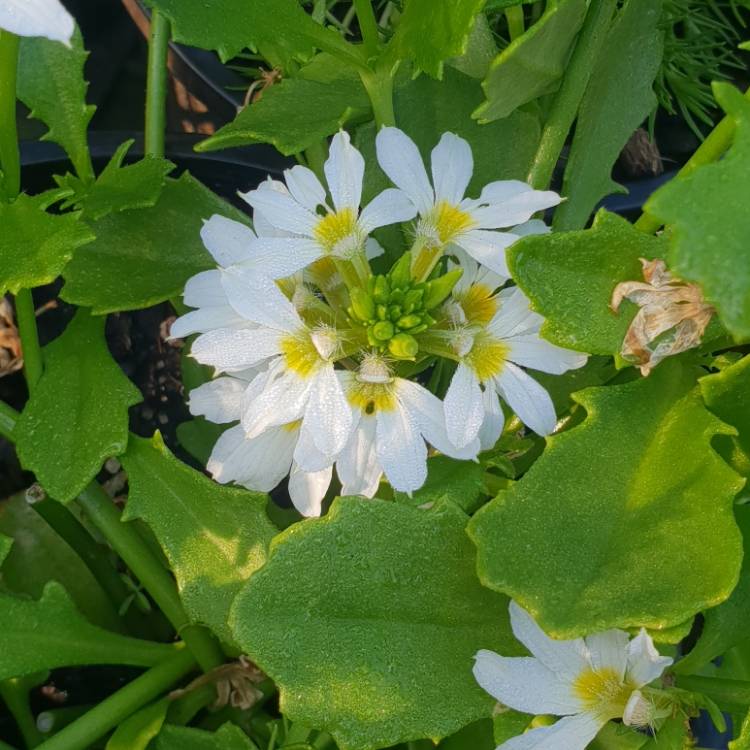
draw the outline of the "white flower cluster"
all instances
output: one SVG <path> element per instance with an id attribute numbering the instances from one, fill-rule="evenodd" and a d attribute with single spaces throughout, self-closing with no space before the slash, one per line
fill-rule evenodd
<path id="1" fill-rule="evenodd" d="M 270 179 L 242 196 L 254 209 L 254 230 L 216 214 L 203 225 L 202 239 L 219 267 L 196 275 L 185 285 L 184 302 L 195 309 L 175 321 L 171 332 L 176 338 L 198 333 L 191 355 L 222 375 L 190 393 L 190 412 L 218 423 L 239 423 L 222 434 L 207 466 L 218 482 L 236 482 L 254 490 L 271 491 L 288 473 L 290 497 L 303 515 L 318 515 L 335 468 L 344 494 L 374 495 L 383 473 L 394 489 L 411 493 L 426 481 L 428 446 L 458 459 L 475 459 L 479 451 L 494 446 L 504 426 L 501 397 L 527 426 L 543 436 L 555 430 L 556 414 L 548 393 L 521 368 L 558 374 L 583 365 L 587 356 L 554 346 L 538 336 L 542 322 L 518 287 L 507 287 L 506 249 L 522 235 L 548 230 L 532 214 L 560 202 L 556 193 L 537 191 L 517 180 L 488 183 L 477 199 L 464 198 L 474 168 L 470 147 L 463 139 L 446 132 L 431 154 L 431 181 L 415 144 L 397 128 L 382 128 L 376 142 L 379 165 L 394 184 L 360 209 L 365 162 L 344 131 L 334 136 L 324 168 L 327 189 L 310 169 L 298 165 L 284 172 L 285 183 Z M 386 274 L 373 274 L 369 261 L 384 251 L 369 235 L 379 227 L 408 222 L 413 246 Z M 443 359 L 456 364 L 444 402 L 412 377 Z"/>

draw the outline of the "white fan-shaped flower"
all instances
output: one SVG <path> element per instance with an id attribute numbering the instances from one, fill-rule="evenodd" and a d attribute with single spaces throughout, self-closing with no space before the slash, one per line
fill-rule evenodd
<path id="1" fill-rule="evenodd" d="M 505 706 L 530 714 L 551 714 L 564 717 L 552 725 L 533 729 L 502 744 L 497 750 L 583 750 L 609 720 L 623 717 L 635 692 L 658 678 L 672 662 L 671 658 L 660 656 L 648 634 L 643 629 L 632 641 L 626 631 L 612 630 L 572 640 L 555 640 L 546 635 L 525 610 L 512 601 L 510 607 L 511 624 L 515 637 L 532 653 L 531 657 L 504 657 L 490 651 L 480 650 L 475 657 L 474 674 L 479 685 Z"/>
<path id="2" fill-rule="evenodd" d="M 73 18 L 58 0 L 0 0 L 0 29 L 7 31 L 20 36 L 33 37 L 45 37 L 53 41 L 59 41 L 69 47 L 75 28 L 75 22 Z"/>
<path id="3" fill-rule="evenodd" d="M 402 131 L 394 127 L 385 127 L 377 134 L 376 143 L 378 160 L 384 172 L 408 196 L 418 209 L 417 243 L 429 247 L 446 249 L 459 248 L 480 263 L 506 279 L 510 277 L 504 250 L 528 231 L 494 231 L 502 228 L 507 229 L 526 223 L 535 212 L 557 205 L 560 201 L 559 195 L 550 191 L 538 191 L 518 180 L 497 181 L 485 185 L 478 199 L 465 198 L 465 194 L 473 173 L 473 158 L 470 146 L 465 140 L 452 133 L 444 133 L 431 155 L 431 182 L 416 144 Z"/>

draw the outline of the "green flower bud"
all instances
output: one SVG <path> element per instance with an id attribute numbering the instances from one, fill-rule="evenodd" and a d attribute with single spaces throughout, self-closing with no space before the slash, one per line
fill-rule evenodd
<path id="1" fill-rule="evenodd" d="M 393 265 L 388 275 L 390 279 L 392 288 L 405 288 L 411 283 L 411 253 L 408 252 L 403 254 L 399 260 Z"/>
<path id="2" fill-rule="evenodd" d="M 403 311 L 401 306 L 396 304 L 397 305 L 391 304 L 388 310 L 388 316 L 391 321 L 395 321 L 403 315 Z"/>
<path id="3" fill-rule="evenodd" d="M 390 339 L 395 332 L 393 324 L 389 321 L 380 321 L 372 326 L 372 333 L 375 339 L 379 342 L 384 342 Z"/>
<path id="4" fill-rule="evenodd" d="M 388 281 L 383 275 L 375 277 L 372 295 L 376 303 L 384 304 L 388 302 L 390 291 L 390 286 Z"/>
<path id="5" fill-rule="evenodd" d="M 412 328 L 408 329 L 407 333 L 411 335 L 416 335 L 425 331 L 429 328 L 428 323 L 422 323 Z"/>
<path id="6" fill-rule="evenodd" d="M 388 345 L 389 352 L 396 358 L 401 359 L 413 360 L 418 352 L 419 346 L 415 338 L 409 334 L 405 333 L 398 333 L 389 340 Z"/>
<path id="7" fill-rule="evenodd" d="M 364 289 L 358 287 L 352 289 L 350 293 L 351 301 L 351 305 L 349 309 L 350 316 L 362 322 L 367 322 L 371 320 L 375 317 L 375 304 L 372 298 Z"/>
<path id="8" fill-rule="evenodd" d="M 388 308 L 383 304 L 378 304 L 376 307 L 376 316 L 378 320 L 385 321 L 388 317 Z"/>
<path id="9" fill-rule="evenodd" d="M 423 287 L 421 288 L 413 288 L 406 293 L 404 301 L 404 309 L 407 314 L 418 308 L 421 308 L 425 291 Z"/>
<path id="10" fill-rule="evenodd" d="M 405 292 L 401 289 L 392 290 L 389 299 L 389 303 L 399 305 L 403 303 L 405 296 Z"/>
<path id="11" fill-rule="evenodd" d="M 421 324 L 422 320 L 421 316 L 414 314 L 409 314 L 402 317 L 398 319 L 396 323 L 397 327 L 403 330 L 413 328 Z"/>
<path id="12" fill-rule="evenodd" d="M 425 309 L 428 310 L 432 309 L 444 301 L 449 295 L 463 273 L 463 269 L 457 268 L 450 271 L 444 275 L 427 283 L 427 288 L 423 303 Z"/>

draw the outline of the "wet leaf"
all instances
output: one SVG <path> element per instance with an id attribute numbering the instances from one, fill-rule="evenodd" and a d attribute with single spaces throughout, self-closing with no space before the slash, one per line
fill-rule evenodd
<path id="1" fill-rule="evenodd" d="M 257 750 L 257 747 L 238 726 L 227 722 L 214 733 L 198 729 L 177 726 L 166 724 L 152 745 L 154 750 Z"/>

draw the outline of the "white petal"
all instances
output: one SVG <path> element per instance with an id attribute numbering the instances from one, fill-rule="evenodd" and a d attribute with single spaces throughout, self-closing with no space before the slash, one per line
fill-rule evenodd
<path id="1" fill-rule="evenodd" d="M 377 458 L 394 490 L 410 493 L 420 488 L 425 482 L 427 475 L 427 448 L 415 421 L 408 411 L 399 405 L 396 409 L 388 411 L 381 410 L 377 412 L 376 441 Z"/>
<path id="2" fill-rule="evenodd" d="M 284 171 L 286 185 L 293 198 L 299 203 L 310 211 L 315 212 L 318 206 L 325 205 L 326 195 L 325 189 L 313 171 L 301 165 L 297 165 Z"/>
<path id="3" fill-rule="evenodd" d="M 450 441 L 458 448 L 463 448 L 476 438 L 484 419 L 484 409 L 481 389 L 479 381 L 473 371 L 463 363 L 459 363 L 452 379 L 444 400 L 444 408 L 447 434 Z"/>
<path id="4" fill-rule="evenodd" d="M 510 228 L 511 232 L 521 237 L 535 235 L 547 234 L 551 232 L 551 227 L 549 226 L 543 221 L 539 219 L 533 219 Z"/>
<path id="5" fill-rule="evenodd" d="M 652 640 L 644 628 L 639 633 L 630 643 L 628 647 L 627 668 L 627 675 L 630 681 L 638 687 L 648 684 L 660 676 L 664 670 L 674 662 L 671 658 L 660 656 L 654 645 Z"/>
<path id="6" fill-rule="evenodd" d="M 491 231 L 480 229 L 473 229 L 459 235 L 454 242 L 479 263 L 488 268 L 505 279 L 511 278 L 507 263 L 505 250 L 519 238 L 517 236 L 506 232 Z"/>
<path id="7" fill-rule="evenodd" d="M 215 214 L 203 223 L 200 234 L 204 245 L 208 250 L 219 266 L 226 266 L 241 262 L 250 258 L 250 245 L 256 239 L 256 235 L 250 228 L 243 224 L 218 214 Z"/>
<path id="8" fill-rule="evenodd" d="M 315 374 L 303 422 L 303 428 L 309 430 L 318 449 L 326 455 L 333 457 L 341 451 L 348 441 L 352 424 L 352 413 L 347 400 L 331 363 L 326 363 Z"/>
<path id="9" fill-rule="evenodd" d="M 580 672 L 590 667 L 587 651 L 584 641 L 580 638 L 572 640 L 553 640 L 541 629 L 530 615 L 513 600 L 509 607 L 511 627 L 516 638 L 541 662 L 561 679 L 570 682 L 574 681 Z"/>
<path id="10" fill-rule="evenodd" d="M 316 215 L 297 202 L 291 195 L 282 193 L 277 190 L 261 187 L 240 195 L 245 200 L 256 210 L 261 212 L 264 218 L 278 229 L 311 237 L 317 220 Z"/>
<path id="11" fill-rule="evenodd" d="M 45 37 L 53 41 L 59 41 L 69 47 L 75 28 L 75 23 L 73 18 L 58 0 L 1 0 L 0 5 L 0 28 L 20 36 L 33 37 Z"/>
<path id="12" fill-rule="evenodd" d="M 422 435 L 440 452 L 448 456 L 459 459 L 475 459 L 479 451 L 479 442 L 476 438 L 461 448 L 457 448 L 449 439 L 446 429 L 443 403 L 433 394 L 419 384 L 403 379 L 397 379 L 395 383 L 399 399 L 405 409 L 409 411 L 413 419 L 417 424 Z"/>
<path id="13" fill-rule="evenodd" d="M 505 339 L 532 332 L 538 332 L 544 320 L 540 315 L 531 310 L 529 300 L 518 287 L 510 287 L 502 290 L 497 296 L 499 307 L 498 311 L 489 325 L 489 329 L 497 338 Z"/>
<path id="14" fill-rule="evenodd" d="M 363 232 L 368 233 L 380 227 L 413 219 L 416 214 L 416 208 L 404 191 L 390 187 L 377 195 L 363 210 L 359 219 L 359 225 Z"/>
<path id="15" fill-rule="evenodd" d="M 204 417 L 212 422 L 221 424 L 239 420 L 241 415 L 242 397 L 249 384 L 245 381 L 230 377 L 221 377 L 203 384 L 190 392 L 188 405 L 191 414 Z"/>
<path id="16" fill-rule="evenodd" d="M 330 485 L 332 474 L 332 465 L 317 472 L 306 472 L 293 463 L 289 478 L 288 489 L 293 505 L 304 517 L 316 517 L 321 515 L 322 502 Z"/>
<path id="17" fill-rule="evenodd" d="M 501 180 L 491 182 L 483 187 L 479 200 L 480 204 L 500 203 L 513 200 L 534 191 L 529 184 L 519 180 Z"/>
<path id="18" fill-rule="evenodd" d="M 250 260 L 236 267 L 243 267 L 256 273 L 272 279 L 284 278 L 302 270 L 323 256 L 324 252 L 317 241 L 304 237 L 277 237 L 259 236 L 252 245 L 252 256 Z"/>
<path id="19" fill-rule="evenodd" d="M 621 681 L 624 677 L 627 663 L 629 636 L 626 632 L 616 629 L 606 631 L 586 636 L 585 642 L 589 652 L 592 666 L 597 671 L 608 669 L 614 670 Z"/>
<path id="20" fill-rule="evenodd" d="M 290 469 L 296 434 L 282 428 L 268 431 L 252 440 L 247 438 L 242 427 L 238 425 L 224 432 L 217 442 L 207 463 L 207 469 L 216 481 L 223 483 L 234 481 L 256 491 L 267 492 L 273 489 L 286 475 Z"/>
<path id="21" fill-rule="evenodd" d="M 248 437 L 254 437 L 271 427 L 292 423 L 302 418 L 307 401 L 312 380 L 301 378 L 292 372 L 285 372 L 282 376 L 269 383 L 258 396 L 252 399 L 246 398 L 243 402 L 242 424 Z"/>
<path id="22" fill-rule="evenodd" d="M 556 427 L 556 416 L 553 403 L 546 390 L 522 370 L 510 362 L 506 362 L 500 374 L 495 378 L 495 382 L 501 395 L 524 424 L 539 435 L 550 435 Z"/>
<path id="23" fill-rule="evenodd" d="M 334 207 L 338 211 L 349 208 L 358 213 L 361 198 L 365 164 L 362 155 L 351 143 L 349 134 L 344 131 L 339 131 L 332 139 L 329 151 L 329 156 L 324 165 L 324 170 Z"/>
<path id="24" fill-rule="evenodd" d="M 233 308 L 227 305 L 222 306 L 206 307 L 191 311 L 177 318 L 170 327 L 170 338 L 184 338 L 195 333 L 204 333 L 219 328 L 245 327 L 252 328 L 248 322 L 239 316 Z"/>
<path id="25" fill-rule="evenodd" d="M 501 181 L 486 185 L 480 198 L 480 202 L 490 204 L 474 210 L 472 214 L 481 228 L 494 229 L 514 226 L 524 223 L 530 219 L 536 212 L 559 204 L 561 199 L 559 195 L 551 191 L 535 191 L 530 186 L 516 181 Z"/>
<path id="26" fill-rule="evenodd" d="M 474 677 L 481 687 L 504 705 L 524 713 L 564 715 L 577 713 L 582 710 L 580 700 L 575 696 L 569 683 L 559 678 L 536 658 L 528 657 L 510 658 L 501 656 L 491 651 L 481 650 L 476 654 L 473 670 Z"/>
<path id="27" fill-rule="evenodd" d="M 279 332 L 268 329 L 215 329 L 199 336 L 192 345 L 191 354 L 199 363 L 212 366 L 220 371 L 229 372 L 246 369 L 257 365 L 279 353 Z"/>
<path id="28" fill-rule="evenodd" d="M 561 374 L 573 369 L 581 368 L 587 362 L 587 355 L 557 346 L 541 338 L 536 334 L 527 334 L 508 338 L 505 342 L 509 348 L 508 359 L 519 365 L 551 374 Z"/>
<path id="29" fill-rule="evenodd" d="M 294 454 L 294 461 L 304 472 L 317 472 L 332 465 L 333 461 L 329 456 L 321 452 L 314 443 L 313 435 L 310 430 L 305 428 L 304 424 L 299 431 L 299 437 Z"/>
<path id="30" fill-rule="evenodd" d="M 221 284 L 221 275 L 219 270 L 214 269 L 199 273 L 189 278 L 185 285 L 183 299 L 185 305 L 196 308 L 218 306 L 224 306 L 228 304 L 226 295 Z"/>
<path id="31" fill-rule="evenodd" d="M 583 713 L 572 716 L 564 717 L 552 725 L 533 729 L 502 744 L 495 750 L 584 750 L 595 737 L 599 731 L 607 722 L 607 718 L 588 713 Z"/>
<path id="32" fill-rule="evenodd" d="M 484 419 L 478 435 L 480 442 L 481 450 L 489 450 L 493 448 L 502 434 L 505 420 L 501 405 L 496 392 L 491 388 L 486 388 L 482 394 L 482 398 L 484 410 Z"/>
<path id="33" fill-rule="evenodd" d="M 305 327 L 293 305 L 285 296 L 274 282 L 240 266 L 233 266 L 221 272 L 221 281 L 227 297 L 233 308 L 245 319 L 274 330 L 289 333 L 293 333 Z"/>
<path id="34" fill-rule="evenodd" d="M 394 127 L 384 127 L 378 133 L 376 139 L 376 147 L 378 162 L 385 173 L 395 185 L 404 191 L 417 208 L 420 214 L 426 214 L 435 202 L 433 190 L 427 175 L 422 158 L 416 145 L 404 132 Z"/>
<path id="35" fill-rule="evenodd" d="M 372 237 L 368 237 L 365 243 L 365 254 L 368 260 L 372 260 L 383 255 L 386 252 L 380 243 Z"/>
<path id="36" fill-rule="evenodd" d="M 473 172 L 473 158 L 471 148 L 467 141 L 450 132 L 445 132 L 431 154 L 431 168 L 436 201 L 444 200 L 453 205 L 458 205 L 464 196 Z"/>
<path id="37" fill-rule="evenodd" d="M 383 472 L 377 460 L 376 447 L 376 416 L 363 414 L 358 424 L 354 429 L 347 445 L 337 460 L 336 465 L 337 474 L 342 484 L 341 495 L 361 495 L 372 498 L 377 492 Z"/>

